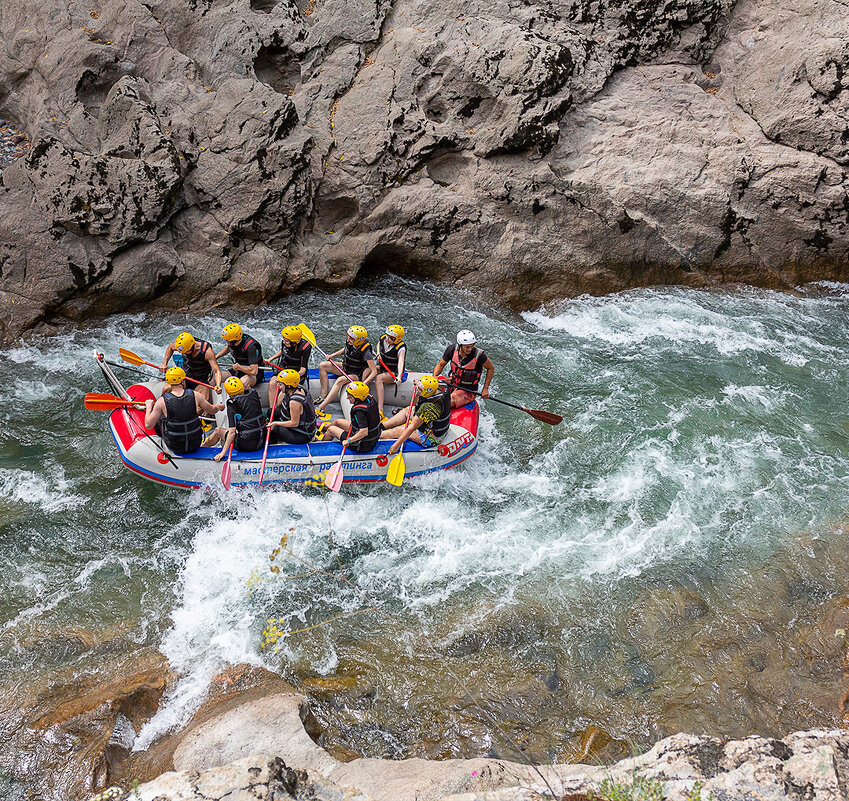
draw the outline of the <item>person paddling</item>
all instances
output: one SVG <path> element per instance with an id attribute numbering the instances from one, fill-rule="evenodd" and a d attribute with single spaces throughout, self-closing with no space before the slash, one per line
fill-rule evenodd
<path id="1" fill-rule="evenodd" d="M 216 360 L 212 346 L 208 341 L 196 339 L 188 332 L 183 332 L 167 348 L 160 369 L 164 372 L 168 367 L 168 361 L 173 356 L 176 365 L 184 369 L 187 378 L 209 383 L 214 375 L 215 390 L 220 393 L 223 378 L 221 370 Z M 194 391 L 202 396 L 208 401 L 210 397 L 210 388 L 199 385 L 194 385 Z"/>
<path id="2" fill-rule="evenodd" d="M 343 434 L 349 431 L 347 439 L 349 449 L 357 453 L 364 453 L 373 449 L 380 437 L 382 429 L 375 399 L 369 396 L 369 387 L 362 381 L 355 381 L 348 384 L 346 391 L 352 403 L 350 411 L 350 420 L 342 418 L 332 421 L 322 436 L 322 440 L 341 439 Z"/>
<path id="3" fill-rule="evenodd" d="M 473 393 L 477 392 L 483 370 L 486 370 L 486 377 L 480 395 L 483 399 L 489 397 L 489 388 L 494 372 L 494 366 L 482 349 L 476 346 L 476 337 L 471 330 L 462 330 L 457 334 L 456 345 L 447 346 L 442 358 L 433 369 L 433 375 L 438 377 L 446 365 L 450 365 L 449 380 L 451 392 L 451 407 L 455 408 L 472 402 L 476 397 Z"/>
<path id="4" fill-rule="evenodd" d="M 368 340 L 367 330 L 363 326 L 354 325 L 348 328 L 345 347 L 328 356 L 328 360 L 320 362 L 319 369 L 321 388 L 321 397 L 316 408 L 320 418 L 327 405 L 335 399 L 345 384 L 351 381 L 360 381 L 367 385 L 377 372 L 373 350 Z M 341 367 L 348 377 L 339 376 L 329 390 L 329 371 L 339 371 L 329 359 L 337 359 L 342 356 Z M 322 415 L 325 420 L 330 415 Z"/>
<path id="5" fill-rule="evenodd" d="M 404 340 L 405 330 L 401 325 L 394 324 L 388 326 L 378 342 L 377 357 L 378 373 L 374 379 L 379 413 L 384 417 L 384 407 L 385 387 L 390 384 L 395 383 L 395 392 L 397 396 L 397 387 L 401 384 L 405 367 L 407 346 Z"/>
<path id="6" fill-rule="evenodd" d="M 277 363 L 284 369 L 292 369 L 299 373 L 300 381 L 305 387 L 309 392 L 309 381 L 308 372 L 312 346 L 308 340 L 304 337 L 303 332 L 298 326 L 288 325 L 281 332 L 282 338 L 280 350 L 269 359 L 270 362 Z M 268 400 L 269 408 L 272 404 L 277 386 L 277 377 L 273 377 L 269 380 L 268 389 Z"/>
<path id="7" fill-rule="evenodd" d="M 271 431 L 271 441 L 276 443 L 305 444 L 312 441 L 316 432 L 316 417 L 312 399 L 308 390 L 301 382 L 301 375 L 295 369 L 287 369 L 277 374 L 276 379 L 283 391 L 279 393 L 278 406 L 274 409 L 272 420 L 269 424 Z"/>
<path id="8" fill-rule="evenodd" d="M 199 392 L 187 387 L 185 371 L 179 367 L 171 367 L 166 372 L 165 379 L 171 390 L 155 401 L 151 399 L 145 400 L 145 428 L 155 430 L 162 438 L 168 448 L 173 452 L 179 454 L 188 454 L 197 451 L 202 442 L 203 434 L 199 413 L 211 415 L 224 409 L 224 404 L 210 404 Z"/>
<path id="9" fill-rule="evenodd" d="M 214 356 L 218 359 L 231 352 L 234 360 L 234 365 L 228 370 L 228 375 L 240 378 L 246 389 L 263 382 L 264 374 L 262 368 L 264 362 L 260 343 L 253 338 L 245 334 L 238 324 L 232 323 L 225 326 L 221 335 L 226 343 L 225 347 Z"/>
<path id="10" fill-rule="evenodd" d="M 220 462 L 224 457 L 235 438 L 235 449 L 244 452 L 262 450 L 266 435 L 266 425 L 260 399 L 255 389 L 251 388 L 247 389 L 238 377 L 228 377 L 224 383 L 224 389 L 228 396 L 226 404 L 228 419 L 228 428 L 219 427 L 204 444 L 211 446 L 223 441 L 223 450 L 213 458 Z"/>
<path id="11" fill-rule="evenodd" d="M 449 429 L 451 413 L 451 399 L 450 390 L 440 390 L 438 378 L 431 375 L 423 375 L 416 379 L 415 383 L 419 396 L 416 406 L 407 420 L 408 410 L 402 410 L 382 424 L 384 429 L 380 439 L 397 439 L 389 449 L 390 454 L 397 453 L 405 441 L 409 439 L 425 448 L 437 447 Z"/>

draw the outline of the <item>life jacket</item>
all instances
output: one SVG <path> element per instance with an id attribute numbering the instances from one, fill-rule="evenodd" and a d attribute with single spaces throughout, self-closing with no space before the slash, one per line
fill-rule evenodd
<path id="1" fill-rule="evenodd" d="M 438 439 L 445 435 L 450 425 L 451 409 L 450 388 L 449 390 L 441 392 L 429 398 L 420 398 L 417 403 L 415 413 L 418 413 L 419 408 L 427 403 L 434 402 L 441 405 L 441 410 L 438 418 L 431 422 L 425 423 L 423 427 L 426 434 Z"/>
<path id="2" fill-rule="evenodd" d="M 186 354 L 182 354 L 182 366 L 188 376 L 193 378 L 204 379 L 208 377 L 213 370 L 206 358 L 206 354 L 211 346 L 209 342 L 202 340 L 196 340 L 196 344 L 200 346 L 200 352 L 196 355 L 191 355 L 191 351 Z"/>
<path id="3" fill-rule="evenodd" d="M 479 362 L 483 352 L 480 348 L 475 347 L 466 362 L 466 366 L 461 366 L 460 359 L 459 346 L 455 346 L 450 365 L 449 381 L 454 387 L 474 392 L 477 391 L 484 366 Z"/>
<path id="4" fill-rule="evenodd" d="M 292 419 L 290 408 L 291 401 L 295 401 L 300 402 L 303 408 L 301 414 L 298 426 L 290 428 L 291 431 L 297 431 L 311 436 L 315 434 L 316 428 L 316 417 L 313 400 L 310 394 L 305 390 L 302 385 L 290 395 L 284 393 L 280 402 L 280 420 L 286 422 Z"/>
<path id="5" fill-rule="evenodd" d="M 367 341 L 360 347 L 352 345 L 346 342 L 342 363 L 343 370 L 348 374 L 356 375 L 358 377 L 362 377 L 367 367 L 365 355 L 365 351 L 371 347 Z"/>
<path id="6" fill-rule="evenodd" d="M 256 391 L 252 388 L 243 394 L 229 398 L 227 402 L 228 412 L 232 408 L 235 414 L 241 414 L 241 419 L 236 424 L 237 437 L 247 439 L 262 438 L 265 434 L 265 418 L 262 410 L 261 401 Z"/>
<path id="7" fill-rule="evenodd" d="M 202 433 L 201 423 L 197 411 L 196 402 L 193 390 L 186 388 L 181 396 L 177 397 L 170 392 L 163 395 L 166 410 L 165 425 L 165 432 L 169 438 L 176 440 L 181 439 L 188 441 L 191 437 Z"/>
<path id="8" fill-rule="evenodd" d="M 355 410 L 365 409 L 368 428 L 368 434 L 362 441 L 361 449 L 364 450 L 374 446 L 379 439 L 382 429 L 380 424 L 381 422 L 377 404 L 374 398 L 368 396 L 363 400 L 358 400 L 351 405 L 350 413 L 351 425 L 350 435 L 357 433 L 361 429 L 355 417 Z"/>
<path id="9" fill-rule="evenodd" d="M 257 364 L 261 367 L 264 363 L 261 344 L 248 335 L 244 335 L 239 343 L 227 343 L 233 356 L 235 363 L 245 366 L 251 365 L 250 359 L 247 350 L 252 344 L 256 346 L 258 358 Z"/>
<path id="10" fill-rule="evenodd" d="M 283 339 L 281 343 L 281 350 L 283 358 L 281 366 L 285 369 L 293 369 L 298 372 L 304 367 L 308 367 L 308 362 L 311 346 L 305 338 L 294 344 L 290 344 L 288 340 Z"/>
<path id="11" fill-rule="evenodd" d="M 378 348 L 378 354 L 387 369 L 397 377 L 398 375 L 399 358 L 402 350 L 406 350 L 406 343 L 403 342 L 398 344 L 388 345 L 386 341 L 386 333 L 380 337 Z"/>

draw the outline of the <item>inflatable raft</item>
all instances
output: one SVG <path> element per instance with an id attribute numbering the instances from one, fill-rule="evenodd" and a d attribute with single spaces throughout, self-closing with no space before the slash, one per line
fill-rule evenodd
<path id="1" fill-rule="evenodd" d="M 204 448 L 185 456 L 170 453 L 159 435 L 144 428 L 144 408 L 125 407 L 113 411 L 109 417 L 109 425 L 120 456 L 127 468 L 149 480 L 176 487 L 191 488 L 220 485 L 223 464 L 212 459 L 221 451 L 218 447 Z M 438 447 L 425 449 L 410 440 L 404 445 L 404 458 L 407 478 L 453 467 L 468 459 L 476 451 L 479 416 L 479 407 L 475 402 L 452 411 L 450 428 Z M 339 460 L 343 445 L 337 442 L 316 442 L 306 445 L 270 445 L 262 484 L 300 483 L 328 469 Z M 389 460 L 388 452 L 393 440 L 378 441 L 373 451 L 365 454 L 346 453 L 343 460 L 344 483 L 385 481 Z M 166 382 L 156 379 L 124 387 L 101 355 L 96 352 L 95 357 L 111 390 L 123 398 L 141 401 L 159 397 Z M 258 485 L 263 451 L 241 452 L 234 449 L 231 464 L 231 484 L 241 486 Z M 409 406 L 414 388 L 414 381 L 421 373 L 407 372 L 396 393 L 391 385 L 386 391 L 386 409 Z M 344 392 L 341 405 L 332 405 L 327 409 L 334 417 L 349 416 L 350 405 Z M 319 390 L 318 370 L 309 370 L 310 392 L 315 399 Z M 259 395 L 267 408 L 267 392 L 265 384 L 259 386 Z M 217 425 L 225 425 L 226 412 L 216 414 Z M 213 402 L 224 402 L 213 393 Z M 267 370 L 266 379 L 273 373 Z"/>

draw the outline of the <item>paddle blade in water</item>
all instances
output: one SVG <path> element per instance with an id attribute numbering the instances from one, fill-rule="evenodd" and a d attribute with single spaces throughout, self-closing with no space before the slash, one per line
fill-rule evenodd
<path id="1" fill-rule="evenodd" d="M 541 410 L 529 409 L 526 408 L 523 410 L 536 419 L 551 425 L 557 425 L 562 422 L 563 418 L 561 416 Z"/>
<path id="2" fill-rule="evenodd" d="M 298 327 L 302 332 L 303 335 L 314 348 L 318 343 L 314 334 L 304 323 L 300 323 Z"/>
<path id="3" fill-rule="evenodd" d="M 398 453 L 391 461 L 389 464 L 387 474 L 387 481 L 391 484 L 397 486 L 401 486 L 405 476 L 405 464 L 402 453 Z"/>

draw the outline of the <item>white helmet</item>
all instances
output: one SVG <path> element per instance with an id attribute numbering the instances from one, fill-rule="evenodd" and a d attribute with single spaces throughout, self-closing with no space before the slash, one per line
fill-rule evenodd
<path id="1" fill-rule="evenodd" d="M 476 338 L 474 334 L 471 330 L 464 329 L 458 332 L 457 337 L 457 345 L 468 345 L 476 343 Z"/>

